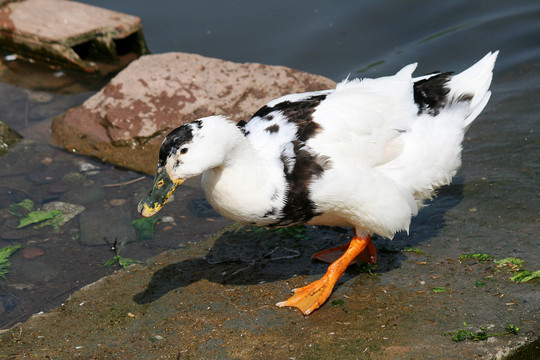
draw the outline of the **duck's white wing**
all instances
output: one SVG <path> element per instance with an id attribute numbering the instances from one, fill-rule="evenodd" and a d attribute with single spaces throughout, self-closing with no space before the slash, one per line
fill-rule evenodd
<path id="1" fill-rule="evenodd" d="M 353 167 L 372 168 L 390 161 L 399 155 L 403 146 L 400 135 L 410 129 L 412 120 L 419 110 L 413 101 L 413 83 L 411 75 L 417 64 L 411 64 L 393 76 L 374 79 L 355 80 L 342 82 L 337 87 L 317 108 L 313 116 L 313 120 L 320 125 L 322 130 L 314 137 L 308 140 L 307 144 L 319 153 L 330 157 L 337 166 L 349 168 Z"/>

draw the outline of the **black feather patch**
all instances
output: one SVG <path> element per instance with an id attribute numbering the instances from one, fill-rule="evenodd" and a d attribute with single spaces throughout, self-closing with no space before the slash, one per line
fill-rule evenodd
<path id="1" fill-rule="evenodd" d="M 450 89 L 446 86 L 451 77 L 452 72 L 448 72 L 444 73 L 438 74 L 427 79 L 416 81 L 413 86 L 414 100 L 418 107 L 418 115 L 426 113 L 432 116 L 435 116 L 439 114 L 440 110 L 446 106 L 448 102 L 448 94 Z"/>
<path id="2" fill-rule="evenodd" d="M 314 154 L 304 144 L 321 130 L 321 126 L 312 119 L 318 105 L 327 98 L 327 94 L 322 94 L 311 96 L 298 101 L 283 101 L 272 106 L 265 105 L 255 113 L 252 118 L 259 118 L 268 122 L 273 121 L 277 112 L 288 122 L 296 126 L 295 140 L 292 142 L 294 157 L 280 154 L 288 190 L 285 196 L 285 203 L 282 209 L 280 218 L 274 223 L 266 226 L 286 226 L 294 224 L 305 223 L 318 214 L 315 205 L 311 199 L 309 187 L 314 178 L 322 176 L 323 172 L 330 167 L 330 159 Z M 264 130 L 271 133 L 279 131 L 280 127 L 276 124 L 271 124 Z M 263 216 L 268 217 L 276 214 L 272 208 Z"/>
<path id="3" fill-rule="evenodd" d="M 265 105 L 254 114 L 253 117 L 259 117 L 265 120 L 271 121 L 273 118 L 272 112 L 276 111 L 281 112 L 288 121 L 297 124 L 297 139 L 304 142 L 315 135 L 320 128 L 320 125 L 314 122 L 312 116 L 315 111 L 317 106 L 326 98 L 327 94 L 321 94 L 319 95 L 315 95 L 299 101 L 285 101 L 278 103 L 271 107 Z"/>
<path id="4" fill-rule="evenodd" d="M 203 126 L 202 120 L 196 120 L 194 121 L 193 121 L 189 124 L 192 124 L 193 127 L 198 127 L 196 128 L 201 129 Z"/>
<path id="5" fill-rule="evenodd" d="M 274 224 L 269 226 L 285 226 L 295 224 L 306 223 L 315 216 L 319 215 L 313 202 L 310 197 L 309 186 L 314 177 L 318 177 L 322 176 L 323 172 L 330 167 L 330 161 L 327 157 L 312 154 L 300 141 L 294 141 L 293 144 L 296 157 L 293 169 L 289 169 L 289 159 L 282 157 L 285 171 L 285 176 L 288 186 L 288 190 L 285 203 L 280 219 Z"/>
<path id="6" fill-rule="evenodd" d="M 196 121 L 192 123 L 185 124 L 175 129 L 168 134 L 164 140 L 160 148 L 159 155 L 158 163 L 158 167 L 164 166 L 168 157 L 172 154 L 176 152 L 183 144 L 190 142 L 193 138 L 193 131 L 192 125 L 200 129 L 202 127 L 202 123 Z"/>
<path id="7" fill-rule="evenodd" d="M 242 132 L 246 137 L 249 133 L 250 132 L 246 130 L 245 127 L 247 123 L 246 121 L 242 120 L 235 125 L 242 131 Z"/>
<path id="8" fill-rule="evenodd" d="M 275 112 L 281 113 L 285 120 L 296 125 L 296 139 L 293 143 L 294 159 L 282 154 L 281 159 L 288 189 L 286 195 L 285 204 L 282 209 L 280 218 L 272 226 L 284 226 L 301 223 L 305 223 L 318 214 L 315 205 L 311 199 L 309 187 L 314 177 L 321 177 L 323 173 L 330 165 L 329 159 L 312 153 L 305 145 L 306 141 L 313 137 L 317 132 L 321 130 L 321 126 L 313 120 L 313 114 L 320 103 L 326 99 L 327 94 L 321 94 L 308 97 L 298 101 L 284 101 L 271 106 L 264 106 L 252 117 L 259 117 L 264 120 L 271 121 L 274 117 Z M 264 129 L 269 132 L 279 131 L 279 127 L 275 124 Z"/>
<path id="9" fill-rule="evenodd" d="M 270 126 L 265 129 L 265 131 L 266 131 L 270 133 L 275 133 L 279 131 L 279 126 L 280 125 L 274 124 Z"/>
<path id="10" fill-rule="evenodd" d="M 469 93 L 464 93 L 459 96 L 456 101 L 459 102 L 469 102 L 473 100 L 474 95 Z"/>

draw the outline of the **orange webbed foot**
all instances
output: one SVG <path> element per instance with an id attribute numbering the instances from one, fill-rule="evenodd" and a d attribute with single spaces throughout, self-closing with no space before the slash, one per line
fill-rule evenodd
<path id="1" fill-rule="evenodd" d="M 294 295 L 287 300 L 276 304 L 277 306 L 282 307 L 287 306 L 296 307 L 301 310 L 304 315 L 308 315 L 320 307 L 329 297 L 336 283 L 348 266 L 370 243 L 372 244 L 369 236 L 357 237 L 356 232 L 353 238 L 342 255 L 329 266 L 325 275 L 320 279 L 306 286 L 294 290 Z"/>
<path id="2" fill-rule="evenodd" d="M 290 306 L 291 307 L 297 307 L 304 315 L 308 315 L 321 306 L 331 294 L 335 283 L 331 283 L 326 276 L 306 286 L 293 290 L 294 295 L 287 300 L 275 304 L 280 307 Z"/>

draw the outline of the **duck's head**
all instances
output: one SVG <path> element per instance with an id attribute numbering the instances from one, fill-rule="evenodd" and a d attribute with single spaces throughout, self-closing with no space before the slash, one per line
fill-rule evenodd
<path id="1" fill-rule="evenodd" d="M 153 186 L 149 192 L 138 204 L 138 212 L 145 217 L 150 217 L 160 210 L 174 190 L 188 178 L 198 175 L 208 169 L 213 168 L 222 164 L 225 156 L 222 147 L 224 133 L 220 129 L 224 123 L 229 123 L 224 117 L 213 116 L 182 125 L 168 134 L 161 145 Z"/>

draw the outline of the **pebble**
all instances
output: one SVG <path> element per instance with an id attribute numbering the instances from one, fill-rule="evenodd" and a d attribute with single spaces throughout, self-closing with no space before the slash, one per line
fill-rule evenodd
<path id="1" fill-rule="evenodd" d="M 47 183 L 52 182 L 53 178 L 50 174 L 40 173 L 39 173 L 28 174 L 27 179 L 33 184 L 38 186 Z"/>
<path id="2" fill-rule="evenodd" d="M 9 284 L 9 286 L 17 290 L 33 290 L 35 287 L 35 285 L 30 283 L 13 283 Z"/>
<path id="3" fill-rule="evenodd" d="M 113 199 L 110 201 L 110 205 L 116 207 L 125 205 L 126 201 L 126 199 Z"/>
<path id="4" fill-rule="evenodd" d="M 25 259 L 33 259 L 40 256 L 44 254 L 44 252 L 38 248 L 34 247 L 27 247 L 22 250 L 22 254 Z"/>
<path id="5" fill-rule="evenodd" d="M 53 159 L 49 157 L 46 157 L 41 160 L 42 165 L 43 164 L 46 165 L 50 165 L 53 161 Z"/>
<path id="6" fill-rule="evenodd" d="M 68 189 L 69 191 L 69 186 L 65 184 L 61 183 L 54 183 L 48 188 L 49 193 L 54 194 L 60 194 L 66 192 Z"/>
<path id="7" fill-rule="evenodd" d="M 160 221 L 163 223 L 173 223 L 174 221 L 174 217 L 170 216 L 163 216 Z"/>
<path id="8" fill-rule="evenodd" d="M 84 175 L 81 174 L 77 172 L 71 172 L 66 174 L 61 178 L 65 181 L 72 182 L 79 182 L 84 180 Z"/>
<path id="9" fill-rule="evenodd" d="M 31 91 L 33 92 L 28 92 L 28 100 L 29 100 L 36 103 L 41 103 L 43 104 L 51 102 L 53 99 L 53 95 L 49 93 L 45 92 L 41 92 Z"/>
<path id="10" fill-rule="evenodd" d="M 86 162 L 82 162 L 84 163 L 79 163 L 79 171 L 82 173 L 84 173 L 90 176 L 99 174 L 100 170 L 101 169 L 97 166 L 93 164 Z"/>

